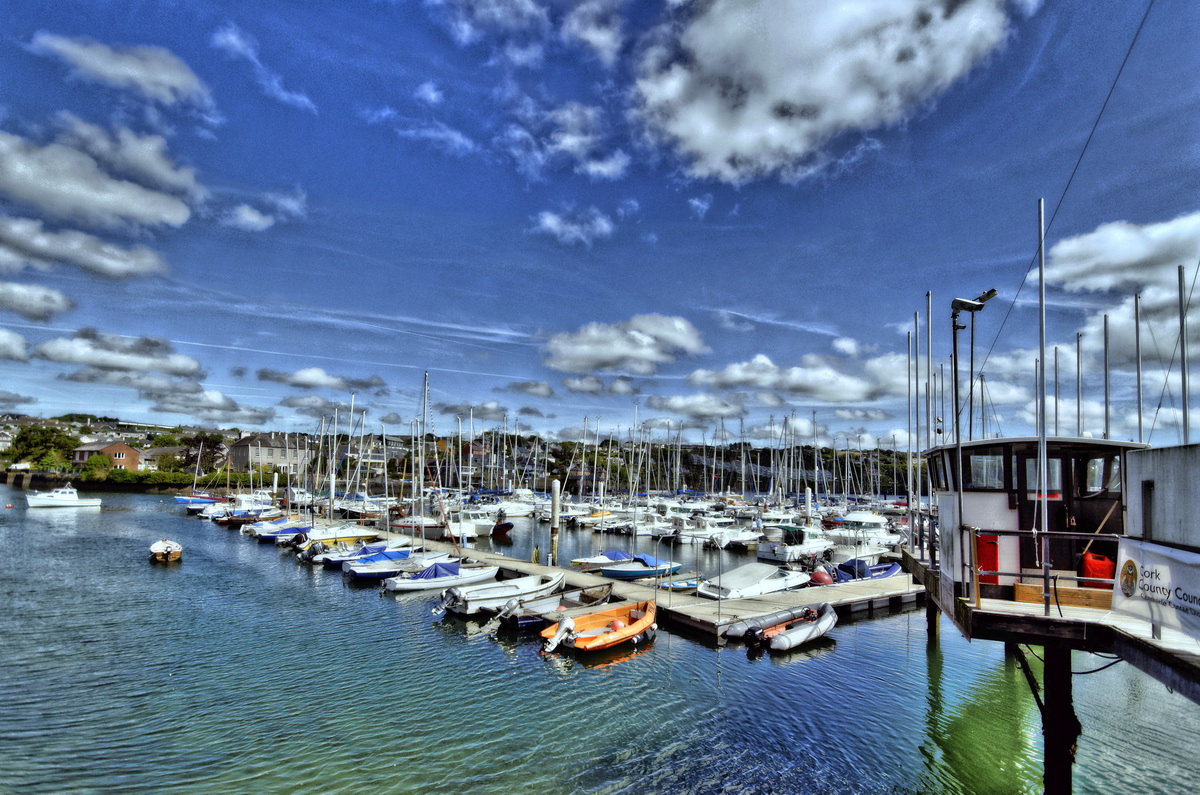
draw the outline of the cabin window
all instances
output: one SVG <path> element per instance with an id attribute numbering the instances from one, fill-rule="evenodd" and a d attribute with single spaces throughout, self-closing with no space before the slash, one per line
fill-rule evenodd
<path id="1" fill-rule="evenodd" d="M 1047 499 L 1052 500 L 1062 500 L 1062 461 L 1051 457 L 1048 461 L 1047 486 Z M 1028 499 L 1035 500 L 1040 497 L 1037 490 L 1038 484 L 1038 459 L 1034 457 L 1025 459 L 1026 471 L 1026 481 L 1028 485 Z"/>
<path id="2" fill-rule="evenodd" d="M 1081 475 L 1077 476 L 1079 481 L 1078 487 L 1080 496 L 1095 496 L 1101 494 L 1120 493 L 1121 487 L 1120 458 L 1115 456 L 1093 458 L 1081 463 L 1082 467 Z"/>
<path id="3" fill-rule="evenodd" d="M 1004 462 L 1003 454 L 999 451 L 982 451 L 968 454 L 966 470 L 967 476 L 965 485 L 967 490 L 1003 490 L 1005 486 Z"/>

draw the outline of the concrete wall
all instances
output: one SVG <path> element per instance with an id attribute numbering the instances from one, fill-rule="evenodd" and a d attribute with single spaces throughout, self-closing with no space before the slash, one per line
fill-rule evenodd
<path id="1" fill-rule="evenodd" d="M 1129 536 L 1200 550 L 1200 445 L 1183 446 L 1131 451 L 1126 457 L 1127 472 L 1125 481 L 1127 502 L 1126 531 Z M 1149 506 L 1145 504 L 1144 496 L 1151 493 Z"/>

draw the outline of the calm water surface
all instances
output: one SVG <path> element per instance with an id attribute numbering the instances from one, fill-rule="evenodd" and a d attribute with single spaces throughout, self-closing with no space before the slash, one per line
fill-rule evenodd
<path id="1" fill-rule="evenodd" d="M 0 486 L 0 540 L 0 792 L 498 792 L 960 793 L 1041 791 L 1041 723 L 1021 673 L 995 642 L 967 643 L 944 621 L 940 644 L 928 646 L 922 610 L 842 623 L 816 646 L 783 656 L 749 657 L 741 647 L 717 648 L 664 632 L 651 646 L 582 663 L 568 656 L 543 655 L 533 635 L 484 635 L 475 623 L 431 616 L 432 595 L 395 597 L 345 584 L 340 574 L 298 566 L 294 559 L 217 525 L 185 517 L 174 503 L 143 495 L 105 495 L 102 510 L 26 510 L 21 492 Z M 1075 677 L 1076 707 L 1084 727 L 1075 772 L 1076 792 L 1194 792 L 1200 708 L 1122 663 L 1098 674 Z M 711 576 L 748 558 L 683 547 L 672 556 Z M 629 541 L 564 530 L 562 558 L 628 545 Z M 165 536 L 182 542 L 186 557 L 179 567 L 153 567 L 145 561 L 150 543 Z M 547 531 L 519 523 L 507 553 L 526 558 Z M 1076 653 L 1075 670 L 1094 669 L 1108 661 Z"/>

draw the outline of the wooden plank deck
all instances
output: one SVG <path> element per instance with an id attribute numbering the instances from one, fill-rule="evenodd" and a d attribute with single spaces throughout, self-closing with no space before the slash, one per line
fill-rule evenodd
<path id="1" fill-rule="evenodd" d="M 565 583 L 569 587 L 583 587 L 609 582 L 613 583 L 612 601 L 656 601 L 660 626 L 683 628 L 719 643 L 724 629 L 734 622 L 768 614 L 785 608 L 830 602 L 842 616 L 863 612 L 896 608 L 923 600 L 925 589 L 907 573 L 889 578 L 853 582 L 830 586 L 820 586 L 741 600 L 712 600 L 689 594 L 680 594 L 657 588 L 653 582 L 612 580 L 576 569 L 549 566 L 492 552 L 470 549 L 465 551 L 470 557 L 501 568 L 503 577 L 566 571 Z M 443 542 L 425 542 L 431 550 L 453 552 L 453 545 Z M 662 579 L 681 579 L 680 574 Z"/>

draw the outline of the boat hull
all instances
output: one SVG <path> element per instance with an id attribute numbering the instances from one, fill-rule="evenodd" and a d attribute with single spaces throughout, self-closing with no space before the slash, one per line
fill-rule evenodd
<path id="1" fill-rule="evenodd" d="M 642 644 L 650 642 L 656 634 L 656 604 L 652 601 L 622 605 L 571 618 L 573 629 L 569 630 L 562 647 L 577 652 L 593 652 L 607 649 L 624 644 Z M 565 620 L 547 627 L 539 634 L 547 641 L 548 651 L 556 647 L 552 643 Z"/>

